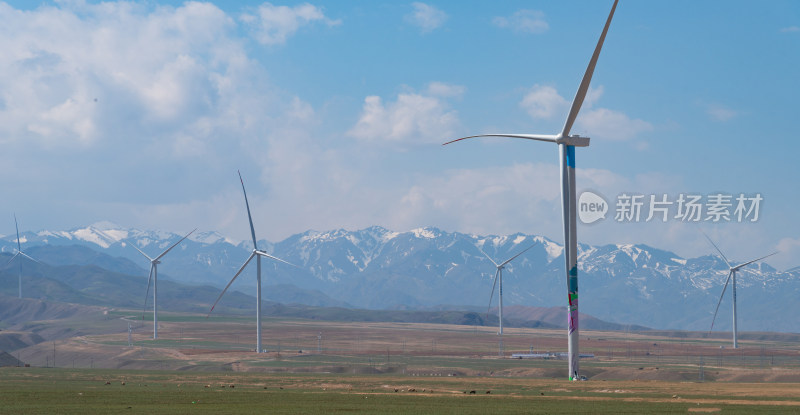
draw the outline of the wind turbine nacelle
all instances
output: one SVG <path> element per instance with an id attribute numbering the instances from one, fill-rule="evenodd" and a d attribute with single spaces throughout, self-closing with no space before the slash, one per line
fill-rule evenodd
<path id="1" fill-rule="evenodd" d="M 556 143 L 560 144 L 562 143 L 570 146 L 579 147 L 588 147 L 590 143 L 590 137 L 584 137 L 577 135 L 571 135 L 573 136 L 568 136 L 557 140 Z"/>

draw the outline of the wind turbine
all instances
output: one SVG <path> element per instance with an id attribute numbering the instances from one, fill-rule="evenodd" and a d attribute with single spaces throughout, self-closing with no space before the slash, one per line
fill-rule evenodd
<path id="1" fill-rule="evenodd" d="M 503 336 L 503 322 L 502 318 L 503 314 L 503 289 L 502 272 L 506 265 L 536 245 L 534 244 L 505 261 L 499 264 L 492 259 L 488 254 L 479 247 L 478 248 L 496 267 L 496 274 L 494 280 L 489 302 L 489 308 L 491 308 L 491 301 L 492 301 L 495 289 L 496 288 L 499 280 L 499 330 L 498 335 Z"/>
<path id="2" fill-rule="evenodd" d="M 579 364 L 579 348 L 577 250 L 577 236 L 575 170 L 575 147 L 589 147 L 590 138 L 577 135 L 569 135 L 587 93 L 596 64 L 616 7 L 619 0 L 615 0 L 595 49 L 572 104 L 564 126 L 561 132 L 553 135 L 535 134 L 484 134 L 460 138 L 443 144 L 445 145 L 475 137 L 496 137 L 517 138 L 554 143 L 558 144 L 562 203 L 562 214 L 565 245 L 565 265 L 568 296 L 568 340 L 569 380 L 578 380 Z"/>
<path id="3" fill-rule="evenodd" d="M 15 214 L 14 216 L 15 224 L 17 240 L 17 244 L 18 246 L 17 251 L 7 263 L 6 266 L 8 266 L 13 260 L 19 256 L 23 256 L 35 262 L 39 263 L 39 261 L 35 259 L 24 253 L 21 249 L 19 233 L 17 220 Z M 19 284 L 19 290 L 18 294 L 20 299 L 22 298 L 22 263 L 23 262 L 19 261 L 19 274 L 18 278 Z"/>
<path id="4" fill-rule="evenodd" d="M 492 259 L 488 254 L 479 247 L 478 248 L 496 267 L 496 273 L 493 285 L 488 308 L 491 309 L 491 302 L 499 279 L 499 331 L 498 333 L 500 342 L 499 352 L 502 356 L 503 352 L 503 294 L 502 271 L 506 265 L 536 245 L 534 244 L 507 260 L 499 264 Z M 487 316 L 489 311 L 487 310 Z"/>
<path id="5" fill-rule="evenodd" d="M 732 266 L 725 256 L 717 246 L 705 232 L 702 232 L 708 241 L 712 244 L 729 268 L 729 273 L 724 286 L 714 313 L 709 334 L 713 329 L 715 319 L 729 282 L 732 282 L 733 324 L 733 349 L 738 348 L 737 331 L 737 314 L 736 291 L 736 274 L 738 270 L 748 265 L 779 253 L 777 251 L 765 256 L 740 264 L 736 266 Z"/>
<path id="6" fill-rule="evenodd" d="M 158 320 L 157 316 L 158 311 L 157 302 L 157 265 L 161 263 L 160 259 L 166 255 L 170 251 L 184 240 L 197 229 L 194 229 L 159 255 L 154 258 L 150 257 L 132 243 L 133 247 L 149 260 L 151 264 L 145 300 L 145 308 L 151 282 L 152 280 L 154 291 L 153 297 L 154 303 L 153 302 L 154 319 L 153 338 L 155 341 L 158 337 Z M 143 311 L 143 317 L 144 315 L 144 309 Z"/>
<path id="7" fill-rule="evenodd" d="M 247 198 L 246 192 L 240 172 L 238 172 L 242 186 L 244 196 L 247 210 L 253 244 L 253 249 L 251 254 L 223 290 L 209 311 L 209 316 L 219 301 L 237 277 L 242 273 L 245 268 L 255 256 L 257 260 L 257 311 L 256 315 L 257 325 L 257 332 L 256 353 L 262 353 L 261 318 L 261 257 L 266 257 L 292 266 L 296 266 L 288 262 L 278 258 L 258 249 L 256 236 Z"/>

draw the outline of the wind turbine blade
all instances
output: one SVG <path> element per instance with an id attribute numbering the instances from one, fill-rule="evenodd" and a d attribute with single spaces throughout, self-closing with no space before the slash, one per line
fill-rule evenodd
<path id="1" fill-rule="evenodd" d="M 235 280 L 243 271 L 252 259 L 256 256 L 256 252 L 254 251 L 240 268 L 230 281 L 223 290 L 212 306 L 207 316 L 207 319 L 215 307 L 227 290 Z"/>
<path id="2" fill-rule="evenodd" d="M 752 260 L 739 265 L 733 268 L 733 270 L 737 270 L 745 266 L 764 259 L 774 255 L 780 252 L 777 251 L 770 254 L 757 259 Z"/>
<path id="3" fill-rule="evenodd" d="M 482 254 L 483 253 L 496 267 L 501 266 L 495 262 L 488 254 L 483 251 L 480 247 L 476 246 Z"/>
<path id="4" fill-rule="evenodd" d="M 500 264 L 500 268 L 504 266 L 518 257 L 536 245 L 536 243 L 533 244 L 521 252 L 511 258 Z"/>
<path id="5" fill-rule="evenodd" d="M 711 327 L 709 330 L 709 334 L 713 329 L 713 327 L 717 313 L 721 303 L 723 297 L 729 283 L 731 279 L 731 277 L 734 271 L 730 270 L 732 271 L 729 271 L 728 277 L 725 284 L 723 288 L 722 294 L 720 296 L 718 303 L 716 307 L 712 321 Z"/>
<path id="6" fill-rule="evenodd" d="M 242 184 L 243 192 L 246 204 L 247 211 L 251 233 L 254 245 L 254 250 L 258 250 L 255 232 L 251 214 L 245 188 L 243 182 L 242 177 L 240 171 L 237 171 L 239 175 L 241 184 Z"/>
<path id="7" fill-rule="evenodd" d="M 41 262 L 33 258 L 21 251 L 17 253 L 37 263 L 40 263 L 41 265 Z"/>
<path id="8" fill-rule="evenodd" d="M 255 251 L 254 253 L 258 255 L 272 259 L 283 263 L 292 266 L 296 268 L 300 268 L 298 266 L 286 261 L 266 253 L 267 252 L 259 251 Z"/>
<path id="9" fill-rule="evenodd" d="M 492 290 L 490 295 L 489 304 L 487 310 L 487 321 L 491 307 L 491 304 L 496 285 L 497 285 L 498 277 L 500 272 L 500 268 L 498 266 L 496 273 L 493 284 Z"/>
<path id="10" fill-rule="evenodd" d="M 10 260 L 6 263 L 6 266 L 8 266 L 15 258 L 21 254 L 21 251 L 18 251 L 18 252 L 14 254 Z"/>
<path id="11" fill-rule="evenodd" d="M 446 145 L 460 141 L 472 138 L 483 137 L 495 137 L 516 138 L 533 140 L 551 142 L 555 143 L 559 137 L 555 135 L 546 135 L 524 134 L 481 134 L 483 135 L 478 135 L 466 137 L 461 138 L 444 143 L 443 145 Z"/>
<path id="12" fill-rule="evenodd" d="M 18 251 L 22 252 L 21 251 L 21 249 L 20 240 L 17 219 L 14 213 L 15 224 L 17 240 L 18 247 Z"/>
<path id="13" fill-rule="evenodd" d="M 190 232 L 162 253 L 154 259 L 158 260 L 164 256 L 171 250 L 176 246 L 179 244 L 189 236 L 195 231 L 196 231 L 196 228 Z"/>
<path id="14" fill-rule="evenodd" d="M 149 260 L 150 262 L 154 261 L 154 259 L 150 257 L 137 247 L 134 243 L 128 244 L 133 247 Z"/>
<path id="15" fill-rule="evenodd" d="M 570 111 L 561 134 L 561 138 L 569 136 L 570 131 L 579 112 L 588 90 L 595 67 L 598 59 L 608 30 L 613 17 L 618 0 L 615 0 L 594 52 L 572 104 Z"/>
<path id="16" fill-rule="evenodd" d="M 722 252 L 706 233 L 700 229 L 701 232 L 717 251 L 723 259 L 728 266 L 730 268 L 734 268 L 733 267 L 727 259 Z"/>
<path id="17" fill-rule="evenodd" d="M 144 315 L 146 311 L 147 304 L 147 300 L 149 295 L 149 289 L 151 285 L 153 274 L 154 266 L 151 264 L 149 276 L 148 281 L 143 309 L 142 316 L 142 322 L 144 319 Z"/>

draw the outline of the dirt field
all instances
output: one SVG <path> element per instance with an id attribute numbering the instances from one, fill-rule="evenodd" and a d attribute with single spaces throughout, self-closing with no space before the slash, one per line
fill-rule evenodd
<path id="1" fill-rule="evenodd" d="M 113 333 L 88 335 L 44 342 L 11 352 L 12 356 L 38 367 L 85 368 L 111 368 L 115 369 L 295 373 L 382 374 L 422 377 L 471 376 L 477 377 L 565 379 L 566 361 L 555 356 L 549 359 L 510 359 L 512 353 L 563 353 L 567 344 L 562 330 L 508 328 L 503 338 L 503 357 L 499 357 L 500 343 L 495 328 L 429 324 L 395 323 L 350 323 L 279 319 L 267 319 L 263 326 L 264 345 L 268 353 L 253 354 L 255 326 L 249 318 L 205 317 L 180 314 L 163 314 L 159 340 L 152 341 L 152 323 L 124 319 L 124 314 L 102 322 Z M 742 340 L 740 349 L 722 348 L 728 345 L 728 339 L 696 339 L 639 333 L 582 331 L 581 353 L 594 354 L 593 358 L 582 358 L 581 373 L 593 381 L 650 380 L 697 382 L 800 382 L 800 346 L 784 339 Z M 128 345 L 127 323 L 134 322 L 132 345 Z"/>

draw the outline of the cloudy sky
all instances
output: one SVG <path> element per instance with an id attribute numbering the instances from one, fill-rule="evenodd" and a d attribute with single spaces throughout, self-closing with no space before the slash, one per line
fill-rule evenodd
<path id="1" fill-rule="evenodd" d="M 444 141 L 479 133 L 555 133 L 559 131 L 610 8 L 612 1 L 437 1 L 188 2 L 176 1 L 108 2 L 65 0 L 0 2 L 0 172 L 3 176 L 0 233 L 13 234 L 13 214 L 18 216 L 22 230 L 65 230 L 107 220 L 123 226 L 183 233 L 191 229 L 214 230 L 237 240 L 249 234 L 236 169 L 244 176 L 259 237 L 275 241 L 306 230 L 359 229 L 375 224 L 402 232 L 422 226 L 483 234 L 535 233 L 562 242 L 556 145 L 521 140 L 479 139 L 442 147 Z M 712 252 L 698 229 L 711 233 L 730 259 L 745 260 L 779 249 L 782 253 L 768 261 L 780 269 L 800 265 L 799 124 L 797 97 L 800 85 L 800 2 L 768 1 L 623 1 L 616 13 L 586 101 L 572 132 L 591 137 L 591 147 L 577 149 L 579 191 L 591 190 L 602 195 L 611 207 L 606 219 L 578 229 L 582 243 L 642 243 L 694 257 Z M 666 196 L 673 210 L 680 195 L 732 195 L 731 219 L 688 221 L 673 218 L 647 220 L 647 203 L 639 222 L 614 220 L 622 194 Z M 738 221 L 733 214 L 737 196 L 761 197 L 758 221 Z"/>

